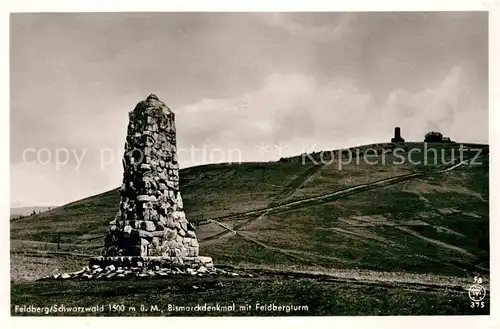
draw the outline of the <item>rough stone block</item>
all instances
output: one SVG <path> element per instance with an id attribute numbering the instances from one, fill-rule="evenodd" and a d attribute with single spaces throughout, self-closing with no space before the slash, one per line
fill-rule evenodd
<path id="1" fill-rule="evenodd" d="M 141 226 L 141 228 L 151 232 L 154 231 L 155 231 L 156 227 L 155 223 L 152 221 L 144 221 L 143 228 Z"/>
<path id="2" fill-rule="evenodd" d="M 183 219 L 182 219 L 179 221 L 182 229 L 183 231 L 187 231 L 188 229 L 188 222 L 185 218 Z"/>
<path id="3" fill-rule="evenodd" d="M 198 259 L 202 264 L 212 263 L 210 262 L 212 262 L 212 258 L 210 257 L 203 256 L 199 256 Z"/>
<path id="4" fill-rule="evenodd" d="M 168 216 L 167 219 L 167 224 L 166 222 L 167 227 L 171 229 L 175 229 L 177 226 L 175 222 L 174 221 L 172 216 Z"/>

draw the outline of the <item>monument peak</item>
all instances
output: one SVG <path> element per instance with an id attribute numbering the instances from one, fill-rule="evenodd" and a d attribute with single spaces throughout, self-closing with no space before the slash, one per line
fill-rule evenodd
<path id="1" fill-rule="evenodd" d="M 173 113 L 167 105 L 163 102 L 154 94 L 150 94 L 146 99 L 138 103 L 137 105 L 132 112 L 139 112 L 143 113 L 144 112 L 161 111 L 168 115 L 173 115 Z M 155 117 L 156 115 L 152 113 L 148 113 L 150 117 L 151 116 Z"/>
<path id="2" fill-rule="evenodd" d="M 152 99 L 159 100 L 159 98 L 154 94 L 150 94 L 147 98 L 147 100 Z"/>

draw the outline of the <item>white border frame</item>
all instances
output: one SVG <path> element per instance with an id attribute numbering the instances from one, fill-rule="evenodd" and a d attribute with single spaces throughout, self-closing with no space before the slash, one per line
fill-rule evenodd
<path id="1" fill-rule="evenodd" d="M 79 0 L 12 0 L 5 4 L 1 4 L 2 9 L 0 37 L 3 45 L 9 45 L 9 14 L 17 12 L 105 12 L 154 11 L 489 11 L 489 75 L 490 83 L 489 104 L 491 164 L 496 165 L 499 160 L 495 150 L 500 131 L 495 128 L 499 126 L 500 120 L 499 82 L 498 45 L 500 40 L 498 36 L 500 0 L 347 0 L 343 1 L 297 0 L 278 1 L 264 0 L 252 0 L 247 2 L 226 0 L 178 0 L 174 1 L 158 0 Z M 111 324 L 123 328 L 136 328 L 140 326 L 201 326 L 214 325 L 234 328 L 276 327 L 277 326 L 302 328 L 308 326 L 387 328 L 388 327 L 421 328 L 425 326 L 436 327 L 473 328 L 493 328 L 500 323 L 498 315 L 500 299 L 498 295 L 500 285 L 497 280 L 499 271 L 496 251 L 500 249 L 499 240 L 495 239 L 499 234 L 500 225 L 497 221 L 498 207 L 495 202 L 490 202 L 490 260 L 491 316 L 403 316 L 377 317 L 355 316 L 331 317 L 273 317 L 215 318 L 211 317 L 195 318 L 186 318 L 172 317 L 164 319 L 154 318 L 86 318 L 51 317 L 29 318 L 11 317 L 10 296 L 9 221 L 9 157 L 4 155 L 1 159 L 0 202 L 3 217 L 0 223 L 0 274 L 2 278 L 0 312 L 10 320 L 2 322 L 11 326 L 51 328 L 86 328 L 89 324 L 109 327 Z M 0 139 L 5 154 L 9 154 L 9 71 L 9 47 L 2 48 L 2 85 L 0 98 L 3 109 L 0 113 L 0 132 L 4 135 Z M 493 188 L 499 184 L 499 177 L 493 168 L 490 172 L 490 200 L 499 200 L 499 191 Z"/>

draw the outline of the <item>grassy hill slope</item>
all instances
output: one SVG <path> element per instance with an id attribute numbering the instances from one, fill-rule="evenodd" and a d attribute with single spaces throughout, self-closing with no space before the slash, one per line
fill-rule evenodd
<path id="1" fill-rule="evenodd" d="M 440 155 L 435 163 L 432 153 L 428 165 L 406 163 L 394 166 L 392 154 L 385 154 L 385 165 L 380 154 L 370 159 L 378 164 L 355 163 L 345 164 L 339 171 L 339 161 L 323 164 L 301 163 L 300 157 L 283 159 L 279 162 L 205 165 L 180 170 L 180 186 L 188 219 L 195 223 L 200 244 L 200 254 L 213 257 L 215 264 L 275 268 L 358 269 L 423 273 L 467 277 L 478 272 L 488 275 L 489 265 L 489 170 L 487 145 L 475 145 L 483 150 L 481 164 L 464 165 L 447 172 L 436 171 L 453 165 L 441 163 L 451 159 L 450 150 L 459 146 L 455 144 L 433 144 L 435 149 L 448 151 L 442 160 Z M 13 279 L 20 279 L 57 271 L 77 269 L 86 261 L 43 253 L 57 249 L 58 236 L 60 250 L 86 254 L 100 254 L 108 223 L 115 216 L 119 203 L 119 195 L 116 189 L 32 216 L 11 222 L 11 255 Z M 405 156 L 413 149 L 423 149 L 423 143 L 408 143 L 401 146 L 406 148 Z M 237 234 L 229 232 L 223 226 L 236 230 Z M 424 173 L 420 176 L 408 177 L 415 173 Z M 470 152 L 465 155 L 471 157 L 476 153 Z M 400 177 L 394 181 L 386 180 L 394 177 Z M 362 185 L 352 191 L 347 189 Z"/>

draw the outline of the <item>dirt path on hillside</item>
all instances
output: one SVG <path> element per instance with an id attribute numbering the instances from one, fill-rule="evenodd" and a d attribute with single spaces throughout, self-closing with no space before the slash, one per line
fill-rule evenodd
<path id="1" fill-rule="evenodd" d="M 395 228 L 412 235 L 431 243 L 447 249 L 449 249 L 460 253 L 469 257 L 475 258 L 476 256 L 459 247 L 448 244 L 444 242 L 426 237 L 406 227 L 399 226 L 395 226 Z"/>
<path id="2" fill-rule="evenodd" d="M 278 205 L 283 203 L 283 201 L 291 197 L 304 183 L 318 172 L 325 164 L 321 164 L 319 165 L 315 165 L 308 169 L 283 188 L 279 195 L 279 199 L 275 198 L 271 200 L 270 204 Z M 213 220 L 208 220 L 227 230 L 216 234 L 199 241 L 208 241 L 216 239 L 225 236 L 229 233 L 237 234 L 235 230 L 237 229 L 239 230 L 251 223 L 259 220 L 267 216 L 274 207 L 270 205 L 269 210 L 263 212 L 262 214 L 255 218 L 252 218 L 232 228 L 219 221 Z M 242 214 L 238 214 L 239 217 Z"/>
<path id="3" fill-rule="evenodd" d="M 245 213 L 246 215 L 263 212 L 259 216 L 246 221 L 237 227 L 232 229 L 223 223 L 213 219 L 209 220 L 227 230 L 200 240 L 200 242 L 207 242 L 226 237 L 231 234 L 239 236 L 248 241 L 272 251 L 281 253 L 288 256 L 302 261 L 306 264 L 314 264 L 310 261 L 296 256 L 286 250 L 270 246 L 254 239 L 248 237 L 236 230 L 265 217 L 265 216 L 278 210 L 278 212 L 306 206 L 320 202 L 331 201 L 331 197 L 339 197 L 352 195 L 376 188 L 390 186 L 413 178 L 429 176 L 430 175 L 448 172 L 460 167 L 469 161 L 465 160 L 448 168 L 437 170 L 433 172 L 421 173 L 415 173 L 388 178 L 366 184 L 362 184 L 323 195 L 269 207 L 265 209 L 251 211 Z M 443 242 L 427 238 L 407 228 L 402 228 L 400 230 L 421 238 L 429 242 L 461 253 L 470 257 L 476 257 L 461 248 L 447 244 Z"/>
<path id="4" fill-rule="evenodd" d="M 255 221 L 264 217 L 269 214 L 306 206 L 311 205 L 318 204 L 318 201 L 323 202 L 331 201 L 331 197 L 339 197 L 348 196 L 373 189 L 392 185 L 414 178 L 418 178 L 441 173 L 448 172 L 457 168 L 468 162 L 468 159 L 461 162 L 448 168 L 438 170 L 433 172 L 421 173 L 414 173 L 387 178 L 366 184 L 362 184 L 321 195 L 304 199 L 250 211 L 226 216 L 220 218 L 208 219 L 207 222 L 212 222 L 228 230 L 199 240 L 200 242 L 204 242 L 224 237 L 231 233 L 237 232 L 234 229 L 240 229 Z M 233 229 L 228 229 L 227 226 L 220 222 L 221 219 L 227 219 L 241 217 L 255 214 L 260 216 L 251 219 L 241 224 Z"/>
<path id="5" fill-rule="evenodd" d="M 310 205 L 317 204 L 316 201 L 331 201 L 330 198 L 337 197 L 346 196 L 384 186 L 388 186 L 404 180 L 419 176 L 419 177 L 423 174 L 409 174 L 407 175 L 403 175 L 393 178 L 388 178 L 368 184 L 363 184 L 343 189 L 330 193 L 283 204 L 250 211 L 226 216 L 222 218 L 212 219 L 207 219 L 207 222 L 212 222 L 226 229 L 227 229 L 226 225 L 220 222 L 220 220 L 252 215 L 259 215 L 259 216 L 251 219 L 240 225 L 239 228 L 247 225 L 271 213 L 275 213 Z M 199 240 L 203 242 L 223 237 L 234 231 L 229 229 L 227 232 L 223 232 Z"/>
<path id="6" fill-rule="evenodd" d="M 276 202 L 280 203 L 288 199 L 300 188 L 309 180 L 319 172 L 326 164 L 317 164 L 308 169 L 300 175 L 290 183 L 281 191 L 280 190 L 279 200 L 272 200 L 271 203 Z"/>

